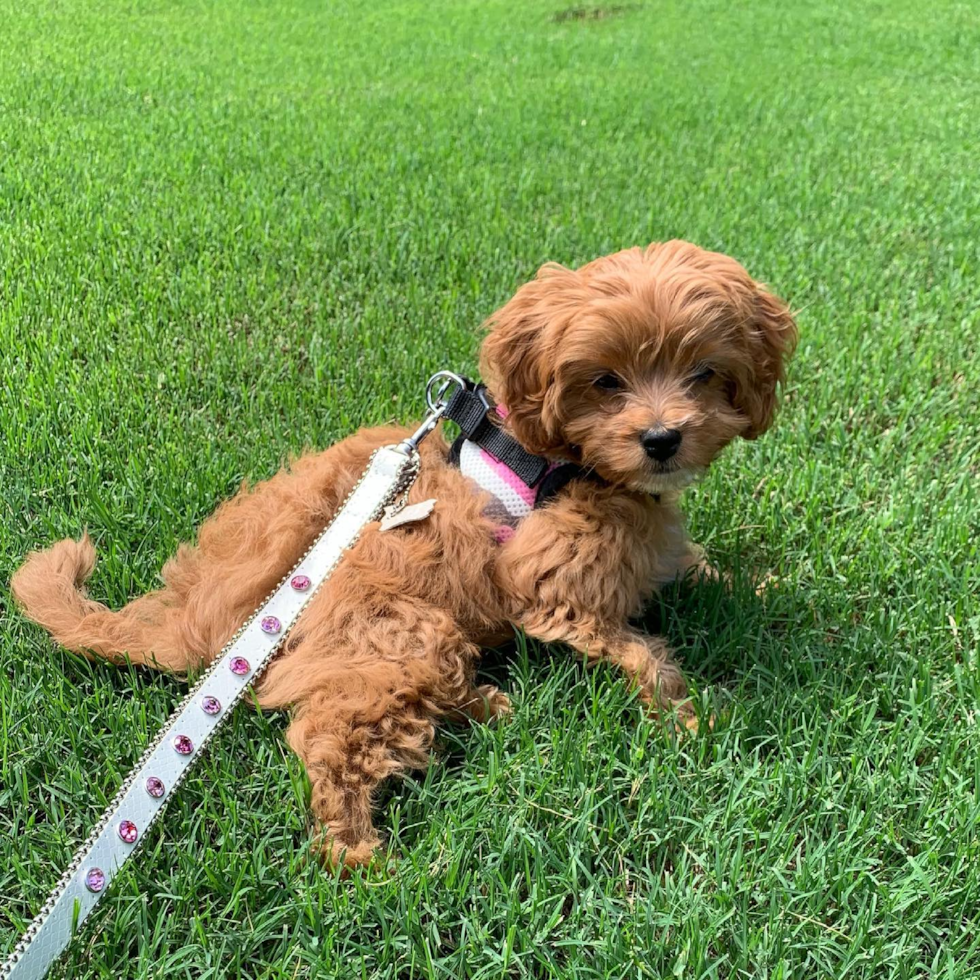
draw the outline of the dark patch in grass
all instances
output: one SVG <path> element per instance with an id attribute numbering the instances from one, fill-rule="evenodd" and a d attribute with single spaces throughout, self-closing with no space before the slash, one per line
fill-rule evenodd
<path id="1" fill-rule="evenodd" d="M 552 18 L 555 23 L 562 23 L 573 21 L 596 21 L 622 15 L 638 9 L 639 4 L 617 4 L 603 7 L 572 7 L 555 13 Z"/>

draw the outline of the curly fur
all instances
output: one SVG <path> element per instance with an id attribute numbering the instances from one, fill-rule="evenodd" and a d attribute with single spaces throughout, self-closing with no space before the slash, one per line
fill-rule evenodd
<path id="1" fill-rule="evenodd" d="M 730 258 L 677 241 L 619 252 L 574 270 L 548 264 L 490 319 L 480 366 L 491 393 L 511 410 L 503 423 L 530 450 L 578 459 L 606 481 L 573 481 L 553 501 L 524 520 L 511 540 L 498 546 L 480 494 L 446 460 L 447 446 L 438 433 L 423 446 L 423 467 L 409 499 L 439 501 L 429 519 L 383 534 L 372 524 L 305 611 L 257 690 L 264 708 L 293 708 L 287 739 L 308 769 L 321 849 L 328 863 L 365 864 L 380 843 L 371 819 L 371 795 L 383 778 L 426 764 L 438 720 L 464 716 L 481 722 L 508 710 L 507 697 L 474 681 L 481 647 L 506 637 L 514 624 L 543 641 L 561 641 L 588 658 L 617 664 L 653 708 L 669 706 L 687 723 L 694 723 L 683 678 L 662 638 L 642 634 L 627 623 L 658 586 L 695 569 L 711 571 L 687 537 L 677 502 L 679 492 L 735 437 L 755 438 L 770 426 L 785 360 L 797 337 L 789 311 Z M 363 430 L 323 452 L 307 456 L 222 505 L 201 529 L 197 546 L 183 545 L 163 569 L 164 586 L 113 612 L 81 590 L 94 565 L 95 551 L 87 535 L 30 555 L 12 579 L 13 592 L 23 610 L 66 647 L 94 657 L 145 664 L 180 674 L 209 662 L 306 549 L 357 480 L 374 448 L 401 440 L 407 430 L 389 427 Z M 667 464 L 650 461 L 639 440 L 643 433 L 657 424 L 682 431 L 681 449 Z M 595 384 L 612 373 L 620 383 L 615 391 Z"/>

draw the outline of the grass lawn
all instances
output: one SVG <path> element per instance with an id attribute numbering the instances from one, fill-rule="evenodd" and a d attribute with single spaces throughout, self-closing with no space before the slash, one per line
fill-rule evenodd
<path id="1" fill-rule="evenodd" d="M 802 338 L 779 423 L 762 441 L 734 446 L 687 499 L 694 535 L 739 583 L 731 597 L 709 587 L 665 594 L 649 616 L 677 648 L 701 697 L 726 716 L 713 733 L 672 745 L 647 722 L 611 670 L 586 671 L 564 651 L 521 643 L 487 657 L 484 673 L 513 695 L 516 715 L 501 727 L 446 730 L 433 768 L 386 791 L 377 818 L 391 845 L 388 865 L 341 883 L 308 860 L 307 782 L 280 737 L 287 719 L 240 708 L 61 963 L 58 976 L 173 978 L 976 978 L 980 973 L 980 760 L 978 647 L 980 188 L 977 178 L 980 18 L 969 2 L 646 0 L 572 17 L 569 0 L 433 2 L 0 2 L 0 885 L 0 950 L 9 950 L 183 689 L 175 679 L 93 665 L 57 649 L 9 606 L 8 577 L 26 551 L 89 527 L 101 552 L 91 592 L 115 606 L 154 586 L 163 560 L 243 478 L 262 479 L 304 446 L 323 447 L 361 425 L 419 416 L 423 380 L 437 367 L 474 370 L 478 324 L 546 259 L 575 264 L 626 245 L 679 236 L 734 255 L 798 309 Z M 771 569 L 780 584 L 759 600 L 747 584 L 751 569 Z"/>

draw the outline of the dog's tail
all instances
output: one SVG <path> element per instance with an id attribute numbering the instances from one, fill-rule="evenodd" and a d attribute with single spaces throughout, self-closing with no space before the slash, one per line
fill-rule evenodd
<path id="1" fill-rule="evenodd" d="M 92 573 L 96 559 L 96 552 L 89 535 L 85 534 L 80 540 L 65 539 L 45 550 L 30 554 L 11 579 L 11 589 L 15 599 L 25 614 L 49 631 L 58 642 L 67 648 L 86 655 L 95 654 L 103 658 L 116 659 L 117 651 L 108 622 L 116 615 L 103 604 L 87 598 L 82 587 Z"/>

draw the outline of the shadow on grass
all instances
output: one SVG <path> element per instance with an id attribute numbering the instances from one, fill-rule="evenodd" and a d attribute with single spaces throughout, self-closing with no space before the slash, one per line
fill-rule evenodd
<path id="1" fill-rule="evenodd" d="M 696 686 L 708 684 L 736 687 L 745 674 L 763 663 L 768 670 L 776 666 L 780 651 L 788 648 L 788 636 L 796 624 L 812 623 L 813 613 L 800 597 L 786 587 L 773 585 L 760 594 L 750 580 L 735 573 L 731 586 L 708 580 L 691 580 L 666 587 L 631 624 L 642 632 L 665 638 L 683 664 L 686 676 Z M 479 667 L 480 683 L 492 682 L 506 692 L 510 673 L 519 647 L 525 641 L 516 639 L 496 648 L 484 650 Z M 533 640 L 528 643 L 530 660 L 544 677 L 556 657 L 567 657 L 584 665 L 582 656 L 560 645 L 550 648 Z"/>

